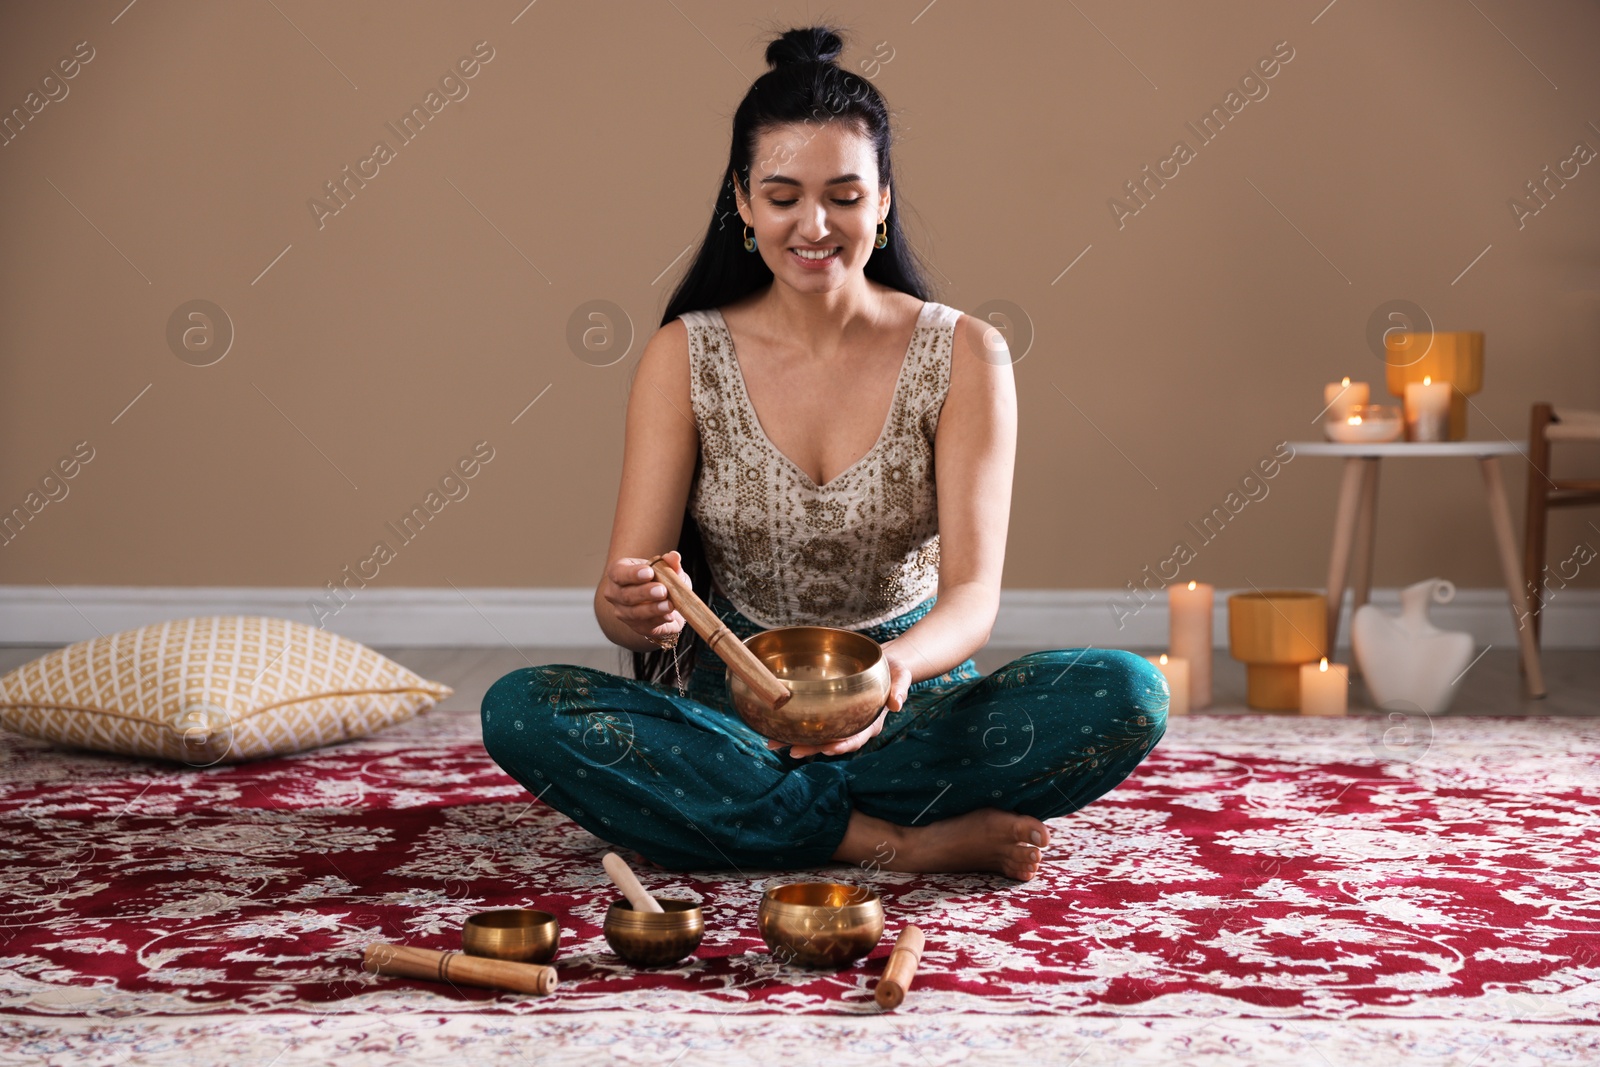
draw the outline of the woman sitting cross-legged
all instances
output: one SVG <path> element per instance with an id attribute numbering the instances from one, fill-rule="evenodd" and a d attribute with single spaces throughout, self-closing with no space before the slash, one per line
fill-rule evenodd
<path id="1" fill-rule="evenodd" d="M 997 613 L 1015 453 L 1016 405 L 1010 354 L 998 331 L 930 298 L 893 206 L 888 107 L 871 83 L 836 66 L 840 38 L 825 28 L 789 31 L 767 48 L 769 66 L 735 111 L 729 164 L 715 219 L 639 362 L 628 403 L 622 482 L 595 614 L 609 640 L 634 652 L 635 678 L 562 663 L 516 670 L 496 681 L 481 704 L 485 746 L 499 765 L 542 800 L 599 837 L 671 869 L 790 869 L 844 862 L 912 872 L 994 871 L 1030 880 L 1051 840 L 1045 821 L 1080 809 L 1123 781 L 1163 735 L 1169 694 L 1162 673 L 1135 653 L 1095 648 L 1034 651 L 984 677 L 969 657 L 987 641 Z M 822 747 L 782 746 L 750 730 L 730 709 L 724 664 L 685 624 L 647 562 L 675 544 L 665 557 L 740 639 L 780 625 L 828 625 L 861 632 L 883 645 L 892 689 L 879 717 L 858 735 Z"/>

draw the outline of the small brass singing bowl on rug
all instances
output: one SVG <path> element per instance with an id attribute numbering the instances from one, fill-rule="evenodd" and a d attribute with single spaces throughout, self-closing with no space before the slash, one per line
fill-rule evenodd
<path id="1" fill-rule="evenodd" d="M 462 940 L 463 950 L 467 955 L 517 962 L 547 964 L 556 957 L 559 940 L 559 924 L 554 916 L 546 912 L 528 909 L 513 908 L 487 911 L 470 916 L 463 925 Z"/>
<path id="2" fill-rule="evenodd" d="M 609 907 L 603 925 L 604 936 L 612 949 L 623 961 L 638 967 L 653 967 L 674 963 L 693 953 L 701 942 L 704 931 L 704 919 L 700 904 L 691 901 L 656 898 L 663 910 L 662 914 L 636 911 L 626 899 L 615 900 Z"/>
<path id="3" fill-rule="evenodd" d="M 845 629 L 821 626 L 780 627 L 753 635 L 742 642 L 793 692 L 791 698 L 775 711 L 764 703 L 732 670 L 726 675 L 730 700 L 742 721 L 766 738 L 788 744 L 819 745 L 848 738 L 869 726 L 883 709 L 890 691 L 890 668 L 881 646 L 869 637 Z"/>
<path id="4" fill-rule="evenodd" d="M 869 888 L 838 883 L 811 882 L 780 885 L 766 890 L 758 911 L 758 929 L 775 957 L 782 961 L 815 968 L 843 968 L 868 955 L 881 939 L 884 928 L 884 911 L 879 894 Z"/>

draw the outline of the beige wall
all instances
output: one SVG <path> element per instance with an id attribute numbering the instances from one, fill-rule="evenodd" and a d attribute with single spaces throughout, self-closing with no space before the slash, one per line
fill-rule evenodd
<path id="1" fill-rule="evenodd" d="M 604 3 L 383 4 L 108 2 L 9 5 L 0 19 L 0 108 L 19 107 L 83 40 L 94 55 L 0 153 L 0 507 L 17 505 L 83 441 L 94 456 L 0 553 L 0 584 L 313 586 L 391 544 L 380 586 L 575 586 L 592 584 L 602 564 L 615 497 L 628 375 L 710 213 L 734 109 L 773 29 L 808 23 L 810 6 L 701 1 Z M 995 299 L 1023 307 L 1037 336 L 1018 366 L 1021 438 L 1006 576 L 1008 587 L 1117 587 L 1157 561 L 1278 442 L 1311 435 L 1323 383 L 1344 374 L 1382 381 L 1365 337 L 1369 315 L 1389 299 L 1416 301 L 1441 328 L 1487 331 L 1487 383 L 1471 415 L 1473 436 L 1525 435 L 1529 403 L 1546 398 L 1600 409 L 1600 161 L 1588 165 L 1520 228 L 1507 200 L 1581 142 L 1600 150 L 1600 9 L 1585 3 L 1340 3 L 1112 4 L 907 2 L 831 5 L 853 36 L 843 60 L 860 71 L 870 59 L 900 121 L 899 195 L 947 302 L 970 312 Z M 1437 573 L 1470 587 L 1498 582 L 1473 465 L 1408 461 L 1385 470 L 1376 582 L 1392 586 Z M 1300 456 L 1183 573 L 1225 586 L 1322 584 L 1337 464 Z M 494 56 L 345 208 L 319 225 L 307 203 L 372 144 L 482 41 Z M 614 301 L 639 333 L 627 358 L 605 368 L 580 362 L 565 341 L 569 316 L 589 300 Z M 198 298 L 225 309 L 236 335 L 222 361 L 199 368 L 176 358 L 165 334 L 175 309 Z M 494 455 L 410 545 L 387 529 L 481 440 Z M 1282 41 L 1294 55 L 1210 145 L 1186 130 Z M 1107 201 L 1182 137 L 1197 156 L 1120 230 Z M 1583 537 L 1600 547 L 1594 510 L 1553 523 L 1553 560 Z M 1510 476 L 1519 518 L 1523 473 Z"/>

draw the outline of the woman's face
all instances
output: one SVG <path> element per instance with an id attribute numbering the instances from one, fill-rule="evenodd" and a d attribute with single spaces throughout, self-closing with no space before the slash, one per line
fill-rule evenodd
<path id="1" fill-rule="evenodd" d="M 873 251 L 878 224 L 888 215 L 890 190 L 878 186 L 878 169 L 871 142 L 852 122 L 834 122 L 789 124 L 760 134 L 751 168 L 751 199 L 746 201 L 736 180 L 735 188 L 741 219 L 752 228 L 759 253 L 777 278 L 805 293 L 834 290 L 862 272 Z M 831 250 L 830 256 L 820 260 L 802 258 L 796 249 Z"/>

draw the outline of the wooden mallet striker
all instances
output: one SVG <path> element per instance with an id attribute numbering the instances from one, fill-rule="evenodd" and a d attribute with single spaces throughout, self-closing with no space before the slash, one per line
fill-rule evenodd
<path id="1" fill-rule="evenodd" d="M 366 946 L 363 956 L 363 969 L 376 973 L 540 995 L 549 994 L 558 984 L 557 971 L 551 966 L 498 960 L 468 955 L 458 951 L 439 951 L 396 944 L 374 943 Z"/>
<path id="2" fill-rule="evenodd" d="M 687 623 L 746 685 L 773 710 L 780 708 L 791 698 L 792 692 L 721 620 L 716 614 L 686 583 L 684 577 L 658 556 L 648 561 L 655 578 L 666 587 L 672 606 L 683 615 Z"/>
<path id="3" fill-rule="evenodd" d="M 925 937 L 918 926 L 908 924 L 904 927 L 897 940 L 885 967 L 884 973 L 875 990 L 875 1000 L 882 1009 L 893 1009 L 900 1005 L 912 983 L 925 947 Z"/>

